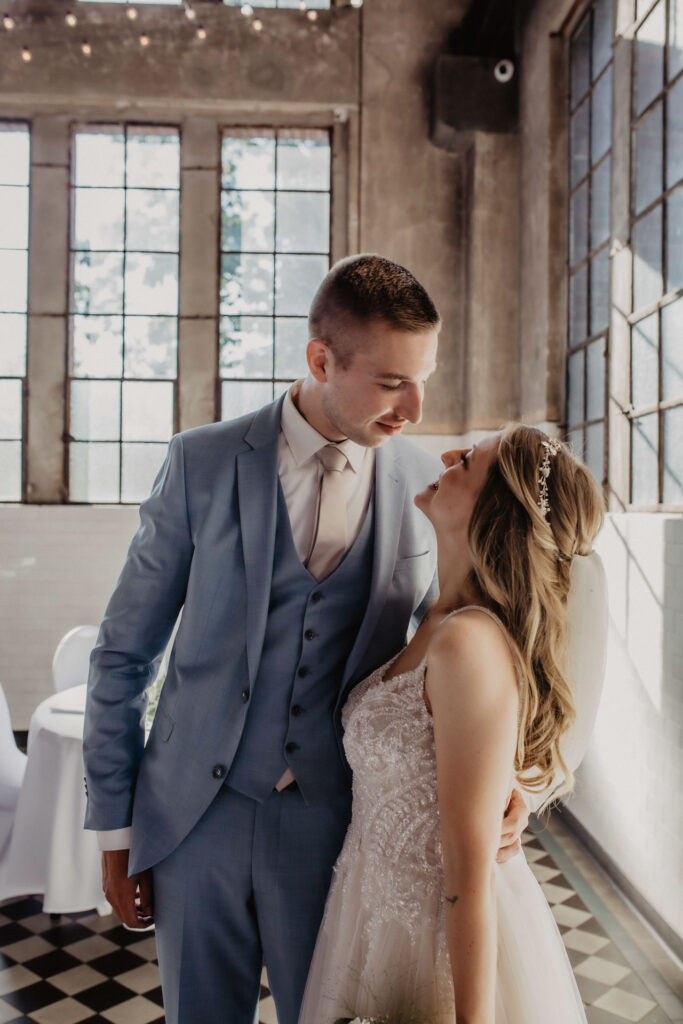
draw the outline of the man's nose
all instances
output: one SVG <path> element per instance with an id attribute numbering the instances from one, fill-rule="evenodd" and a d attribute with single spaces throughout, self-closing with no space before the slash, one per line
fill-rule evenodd
<path id="1" fill-rule="evenodd" d="M 449 450 L 442 453 L 440 457 L 445 467 L 448 468 L 456 463 L 458 455 L 459 454 L 457 450 Z"/>
<path id="2" fill-rule="evenodd" d="M 423 389 L 421 385 L 414 384 L 405 390 L 401 396 L 400 406 L 395 410 L 398 414 L 412 423 L 420 423 L 422 415 Z"/>

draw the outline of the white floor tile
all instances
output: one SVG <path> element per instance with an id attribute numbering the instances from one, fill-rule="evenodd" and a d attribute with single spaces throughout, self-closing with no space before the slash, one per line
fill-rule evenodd
<path id="1" fill-rule="evenodd" d="M 93 1011 L 83 1004 L 71 998 L 67 998 L 31 1012 L 31 1019 L 40 1024 L 76 1024 L 93 1015 Z"/>
<path id="2" fill-rule="evenodd" d="M 54 951 L 56 947 L 39 936 L 35 935 L 21 940 L 4 947 L 2 951 L 7 956 L 21 963 L 50 952 Z"/>
<path id="3" fill-rule="evenodd" d="M 563 940 L 566 947 L 589 955 L 595 954 L 606 945 L 611 941 L 604 936 L 596 935 L 590 932 L 584 931 L 577 929 L 573 929 L 563 934 Z"/>
<path id="4" fill-rule="evenodd" d="M 145 1024 L 160 1017 L 163 1012 L 159 1006 L 141 996 L 136 996 L 135 998 L 119 1004 L 107 1010 L 101 1011 L 101 1016 L 115 1024 Z"/>
<path id="5" fill-rule="evenodd" d="M 615 985 L 630 972 L 630 968 L 622 965 L 613 963 L 597 956 L 591 956 L 574 968 L 576 974 L 579 974 L 609 985 Z"/>
<path id="6" fill-rule="evenodd" d="M 115 951 L 120 948 L 117 944 L 99 935 L 95 935 L 63 947 L 66 951 L 82 961 L 86 962 L 100 956 Z"/>
<path id="7" fill-rule="evenodd" d="M 557 886 L 550 882 L 541 883 L 542 891 L 550 904 L 562 903 L 574 895 L 573 891 L 562 886 Z"/>
<path id="8" fill-rule="evenodd" d="M 49 978 L 50 983 L 70 996 L 108 980 L 106 976 L 95 970 L 86 964 L 83 964 L 53 976 Z"/>
<path id="9" fill-rule="evenodd" d="M 551 909 L 556 922 L 560 925 L 571 928 L 577 928 L 591 917 L 590 913 L 562 904 L 555 904 Z"/>
<path id="10" fill-rule="evenodd" d="M 160 985 L 160 979 L 159 970 L 156 964 L 149 962 L 138 967 L 116 976 L 116 981 L 137 993 L 141 994 L 147 992 Z"/>
<path id="11" fill-rule="evenodd" d="M 3 969 L 0 973 L 0 995 L 20 989 L 41 979 L 38 975 L 19 964 Z"/>
<path id="12" fill-rule="evenodd" d="M 272 995 L 270 996 L 260 1002 L 258 1014 L 261 1024 L 277 1024 L 277 1019 L 275 1005 Z"/>
<path id="13" fill-rule="evenodd" d="M 597 1008 L 605 1010 L 623 1018 L 630 1022 L 638 1022 L 656 1006 L 655 1002 L 614 987 L 594 1002 Z"/>

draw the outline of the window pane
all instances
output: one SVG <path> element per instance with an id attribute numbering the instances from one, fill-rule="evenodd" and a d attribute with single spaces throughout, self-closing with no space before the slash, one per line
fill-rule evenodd
<path id="1" fill-rule="evenodd" d="M 593 258 L 590 264 L 591 295 L 590 308 L 590 334 L 592 335 L 607 329 L 609 325 L 609 250 L 606 246 Z"/>
<path id="2" fill-rule="evenodd" d="M 220 307 L 221 314 L 271 314 L 273 309 L 273 279 L 274 269 L 272 256 L 243 254 L 223 255 L 222 260 Z"/>
<path id="3" fill-rule="evenodd" d="M 103 443 L 90 444 L 71 443 L 69 447 L 69 495 L 72 502 L 117 502 L 119 498 L 119 444 Z"/>
<path id="4" fill-rule="evenodd" d="M 126 184 L 128 188 L 178 189 L 180 185 L 180 150 L 179 137 L 176 131 L 151 132 L 147 129 L 137 129 L 132 127 L 128 129 L 126 152 Z"/>
<path id="5" fill-rule="evenodd" d="M 665 30 L 665 1 L 661 0 L 641 26 L 636 35 L 635 52 L 635 69 L 634 112 L 637 117 L 662 89 L 663 81 Z"/>
<path id="6" fill-rule="evenodd" d="M 658 300 L 662 294 L 662 255 L 661 251 L 662 215 L 662 206 L 660 205 L 636 223 L 633 227 L 633 302 L 635 310 Z"/>
<path id="7" fill-rule="evenodd" d="M 293 378 L 306 377 L 308 370 L 306 355 L 306 351 L 308 339 L 308 327 L 306 318 L 276 318 L 275 323 L 275 376 L 281 378 Z"/>
<path id="8" fill-rule="evenodd" d="M 588 182 L 583 183 L 570 201 L 570 265 L 573 266 L 586 256 L 588 244 Z"/>
<path id="9" fill-rule="evenodd" d="M 611 51 L 613 36 L 614 15 L 613 6 L 613 0 L 597 0 L 594 9 L 593 26 L 592 76 L 594 80 L 611 57 Z"/>
<path id="10" fill-rule="evenodd" d="M 635 163 L 635 212 L 639 212 L 660 196 L 663 190 L 663 106 L 659 101 L 652 110 L 637 127 L 634 133 Z"/>
<path id="11" fill-rule="evenodd" d="M 24 376 L 26 369 L 26 316 L 22 314 L 0 314 L 0 376 Z"/>
<path id="12" fill-rule="evenodd" d="M 22 435 L 22 381 L 15 379 L 0 379 L 0 439 L 4 440 L 21 439 Z"/>
<path id="13" fill-rule="evenodd" d="M 78 131 L 74 141 L 74 184 L 78 186 L 100 186 L 123 187 L 124 183 L 125 151 L 124 135 L 119 130 L 103 131 L 98 132 Z"/>
<path id="14" fill-rule="evenodd" d="M 125 318 L 124 377 L 159 378 L 175 378 L 177 374 L 177 321 L 175 317 L 162 317 L 130 316 Z"/>
<path id="15" fill-rule="evenodd" d="M 27 251 L 0 251 L 0 312 L 23 312 L 27 306 Z"/>
<path id="16" fill-rule="evenodd" d="M 231 190 L 222 192 L 221 199 L 222 248 L 227 251 L 274 252 L 274 226 L 275 220 L 274 209 L 275 193 L 256 191 L 249 192 Z"/>
<path id="17" fill-rule="evenodd" d="M 275 143 L 274 132 L 269 132 L 257 137 L 250 132 L 247 137 L 227 137 L 223 139 L 222 154 L 222 185 L 224 189 L 275 189 Z"/>
<path id="18" fill-rule="evenodd" d="M 611 161 L 608 156 L 594 172 L 591 181 L 591 248 L 596 249 L 610 237 L 611 200 L 610 182 L 611 172 Z"/>
<path id="19" fill-rule="evenodd" d="M 28 191 L 27 187 L 11 186 L 0 186 L 0 246 L 9 249 L 17 249 L 26 248 L 28 244 Z M 0 150 L 0 163 L 2 159 L 2 154 Z"/>
<path id="20" fill-rule="evenodd" d="M 659 389 L 658 378 L 659 374 L 658 361 L 658 314 L 655 313 L 633 325 L 631 333 L 631 402 L 636 409 L 656 404 L 658 400 Z"/>
<path id="21" fill-rule="evenodd" d="M 178 305 L 178 256 L 174 254 L 145 254 L 129 253 L 126 258 L 125 285 L 125 313 L 132 314 L 172 315 L 177 313 Z"/>
<path id="22" fill-rule="evenodd" d="M 221 376 L 232 377 L 260 377 L 271 378 L 273 374 L 273 319 L 269 317 L 241 317 L 222 317 L 220 322 L 219 357 Z"/>
<path id="23" fill-rule="evenodd" d="M 669 37 L 668 70 L 670 81 L 683 69 L 683 0 L 669 0 Z"/>
<path id="24" fill-rule="evenodd" d="M 683 188 L 680 188 L 670 196 L 666 204 L 667 226 L 667 279 L 666 288 L 667 292 L 683 287 Z"/>
<path id="25" fill-rule="evenodd" d="M 683 177 L 683 77 L 670 90 L 667 100 L 667 156 L 666 185 L 669 189 Z"/>
<path id="26" fill-rule="evenodd" d="M 658 415 L 654 413 L 632 421 L 631 441 L 632 500 L 633 504 L 653 505 L 658 503 Z"/>
<path id="27" fill-rule="evenodd" d="M 584 434 L 583 427 L 575 430 L 569 430 L 566 435 L 567 443 L 575 456 L 584 461 L 585 456 L 585 449 Z"/>
<path id="28" fill-rule="evenodd" d="M 121 317 L 92 316 L 81 316 L 77 315 L 72 318 L 72 372 L 75 377 L 120 377 L 122 372 L 122 337 L 123 325 Z"/>
<path id="29" fill-rule="evenodd" d="M 168 441 L 173 431 L 173 384 L 169 382 L 148 382 L 124 381 L 122 399 L 122 441 Z"/>
<path id="30" fill-rule="evenodd" d="M 569 283 L 570 291 L 570 309 L 569 313 L 570 325 L 570 343 L 572 347 L 585 339 L 588 332 L 587 303 L 588 299 L 588 269 L 585 265 L 572 276 Z"/>
<path id="31" fill-rule="evenodd" d="M 74 209 L 73 248 L 80 250 L 121 251 L 124 246 L 124 189 L 78 188 L 74 190 Z"/>
<path id="32" fill-rule="evenodd" d="M 223 381 L 221 388 L 221 403 L 222 419 L 226 420 L 236 418 L 250 412 L 255 411 L 272 400 L 273 396 L 273 384 L 269 382 L 241 382 Z"/>
<path id="33" fill-rule="evenodd" d="M 586 99 L 577 110 L 571 119 L 570 132 L 571 165 L 570 184 L 572 190 L 589 170 L 589 151 L 590 135 L 589 131 L 590 113 L 590 100 Z"/>
<path id="34" fill-rule="evenodd" d="M 30 148 L 30 138 L 28 130 L 19 130 L 12 128 L 0 129 L 0 184 L 9 185 L 28 186 L 30 170 L 29 160 Z"/>
<path id="35" fill-rule="evenodd" d="M 328 261 L 326 257 L 319 256 L 281 255 L 276 258 L 276 313 L 283 315 L 307 315 L 314 295 L 328 269 Z"/>
<path id="36" fill-rule="evenodd" d="M 118 314 L 122 313 L 123 297 L 123 255 L 116 253 L 102 253 L 80 252 L 74 255 L 72 306 L 73 312 L 107 314 Z"/>
<path id="37" fill-rule="evenodd" d="M 167 448 L 166 444 L 124 444 L 122 446 L 122 473 L 121 496 L 122 502 L 137 503 L 145 499 L 149 494 L 157 474 L 163 462 Z"/>
<path id="38" fill-rule="evenodd" d="M 575 353 L 571 354 L 568 361 L 568 422 L 570 426 L 584 421 L 584 372 L 585 350 L 581 349 Z"/>
<path id="39" fill-rule="evenodd" d="M 132 189 L 126 193 L 126 246 L 128 250 L 152 252 L 177 252 L 179 248 L 179 192 L 159 189 Z"/>
<path id="40" fill-rule="evenodd" d="M 330 216 L 329 193 L 306 193 L 278 192 L 277 197 L 277 217 L 276 250 L 280 252 L 299 252 L 326 253 L 329 249 L 329 222 Z"/>
<path id="41" fill-rule="evenodd" d="M 573 108 L 587 91 L 590 83 L 590 16 L 587 16 L 580 27 L 571 40 L 571 52 L 570 56 L 571 68 L 571 104 Z"/>
<path id="42" fill-rule="evenodd" d="M 680 299 L 662 309 L 662 336 L 661 340 L 662 354 L 662 400 L 666 401 L 683 397 L 683 299 Z M 683 447 L 683 439 L 680 446 Z"/>
<path id="43" fill-rule="evenodd" d="M 602 485 L 604 474 L 604 464 L 605 460 L 604 443 L 604 422 L 586 426 L 585 451 L 584 461 L 599 484 Z"/>
<path id="44" fill-rule="evenodd" d="M 16 502 L 21 500 L 21 483 L 22 469 L 21 465 L 22 451 L 21 441 L 0 441 L 0 501 L 9 502 Z"/>
<path id="45" fill-rule="evenodd" d="M 310 191 L 328 191 L 330 186 L 330 149 L 328 133 L 319 131 L 307 133 L 297 131 L 297 137 L 287 138 L 287 131 L 281 131 L 278 136 L 277 155 L 277 189 L 300 189 Z"/>
<path id="46" fill-rule="evenodd" d="M 119 440 L 119 429 L 120 383 L 116 381 L 87 381 L 73 380 L 71 384 L 70 433 L 75 440 Z"/>
<path id="47" fill-rule="evenodd" d="M 595 420 L 605 417 L 605 338 L 600 338 L 588 346 L 586 351 L 587 365 L 586 372 L 587 384 L 586 407 L 586 421 Z"/>
<path id="48" fill-rule="evenodd" d="M 663 490 L 662 499 L 663 503 L 679 504 L 683 503 L 683 406 L 678 406 L 663 412 Z"/>
<path id="49" fill-rule="evenodd" d="M 611 147 L 612 93 L 612 71 L 610 67 L 595 86 L 592 96 L 591 154 L 591 163 L 595 164 Z"/>

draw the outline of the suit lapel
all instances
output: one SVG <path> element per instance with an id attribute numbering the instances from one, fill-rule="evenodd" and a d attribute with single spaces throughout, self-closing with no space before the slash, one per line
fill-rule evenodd
<path id="1" fill-rule="evenodd" d="M 258 669 L 266 627 L 271 585 L 276 527 L 278 475 L 277 458 L 282 399 L 258 413 L 244 439 L 251 447 L 237 456 L 237 476 L 240 523 L 244 556 L 247 597 L 246 620 L 247 654 L 250 681 L 253 686 Z"/>
<path id="2" fill-rule="evenodd" d="M 356 670 L 372 636 L 389 588 L 395 564 L 407 484 L 392 446 L 377 448 L 376 454 L 374 499 L 375 503 L 374 546 L 371 584 L 367 610 L 353 647 L 347 660 L 342 683 L 342 692 Z"/>

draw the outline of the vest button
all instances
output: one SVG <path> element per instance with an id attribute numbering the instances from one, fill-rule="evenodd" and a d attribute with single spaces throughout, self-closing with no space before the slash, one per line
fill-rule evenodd
<path id="1" fill-rule="evenodd" d="M 311 600 L 313 603 L 317 603 L 322 599 L 322 595 L 319 591 L 315 591 L 311 596 Z"/>
<path id="2" fill-rule="evenodd" d="M 291 714 L 294 716 L 299 716 L 302 712 L 302 708 L 299 704 L 294 704 L 291 708 Z"/>
<path id="3" fill-rule="evenodd" d="M 306 640 L 310 641 L 314 639 L 316 635 L 314 631 L 311 629 L 306 629 L 304 633 L 304 636 Z"/>
<path id="4" fill-rule="evenodd" d="M 301 666 L 298 670 L 297 675 L 302 678 L 306 677 L 309 673 L 309 668 L 306 666 Z"/>
<path id="5" fill-rule="evenodd" d="M 241 693 L 241 698 L 242 702 L 246 704 L 248 701 L 250 696 L 250 692 L 249 688 L 245 688 Z"/>
<path id="6" fill-rule="evenodd" d="M 226 768 L 223 764 L 218 764 L 213 767 L 212 772 L 213 778 L 220 779 L 224 777 L 226 773 Z"/>
<path id="7" fill-rule="evenodd" d="M 285 746 L 285 751 L 288 753 L 292 753 L 298 749 L 299 747 L 297 743 L 290 741 Z"/>

